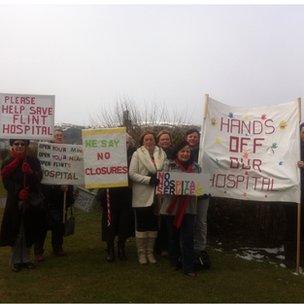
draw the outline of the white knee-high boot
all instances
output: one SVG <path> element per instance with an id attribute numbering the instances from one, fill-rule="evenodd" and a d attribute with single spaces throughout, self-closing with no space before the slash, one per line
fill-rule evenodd
<path id="1" fill-rule="evenodd" d="M 150 263 L 155 264 L 156 262 L 156 260 L 153 253 L 154 249 L 155 240 L 157 236 L 157 231 L 148 231 L 147 246 L 147 258 L 149 262 Z"/>
<path id="2" fill-rule="evenodd" d="M 136 231 L 136 240 L 138 255 L 138 260 L 140 264 L 147 264 L 147 258 L 146 254 L 147 248 L 147 232 L 140 232 Z"/>

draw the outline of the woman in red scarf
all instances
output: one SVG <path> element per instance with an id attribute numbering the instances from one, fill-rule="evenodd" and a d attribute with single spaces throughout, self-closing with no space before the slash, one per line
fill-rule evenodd
<path id="1" fill-rule="evenodd" d="M 41 219 L 41 206 L 36 205 L 39 200 L 34 201 L 34 197 L 38 198 L 40 190 L 40 183 L 42 176 L 41 167 L 38 158 L 27 156 L 27 148 L 29 144 L 29 140 L 15 139 L 10 139 L 11 150 L 10 157 L 4 161 L 1 170 L 1 174 L 4 186 L 7 191 L 7 197 L 6 204 L 3 216 L 0 234 L 0 246 L 12 246 L 11 263 L 11 267 L 13 271 L 17 272 L 24 268 L 30 269 L 34 268 L 34 264 L 30 262 L 29 255 L 29 249 L 36 240 L 38 231 L 40 231 Z"/>
<path id="2" fill-rule="evenodd" d="M 195 277 L 197 275 L 194 271 L 194 250 L 193 235 L 196 210 L 196 196 L 190 196 L 181 195 L 177 196 L 165 196 L 160 211 L 161 215 L 166 215 L 166 219 L 169 237 L 169 251 L 171 263 L 176 269 L 182 268 L 184 274 L 191 277 Z M 200 166 L 192 160 L 190 146 L 185 140 L 175 148 L 173 155 L 173 160 L 166 163 L 164 167 L 164 171 L 192 173 L 200 173 Z"/>

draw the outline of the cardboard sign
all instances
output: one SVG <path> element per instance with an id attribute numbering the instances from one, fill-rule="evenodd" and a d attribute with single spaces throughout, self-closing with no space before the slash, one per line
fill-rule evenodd
<path id="1" fill-rule="evenodd" d="M 96 192 L 92 192 L 81 187 L 77 187 L 77 191 L 78 193 L 75 200 L 74 206 L 79 209 L 86 212 L 90 212 L 96 209 L 101 209 L 97 207 L 99 207 L 100 203 L 97 202 L 96 197 Z"/>
<path id="2" fill-rule="evenodd" d="M 126 139 L 126 128 L 111 128 L 109 129 L 86 129 L 82 130 L 82 134 L 84 154 L 84 169 L 85 185 L 86 189 L 99 188 L 123 187 L 128 186 L 128 169 L 127 162 Z"/>
<path id="3" fill-rule="evenodd" d="M 200 173 L 191 173 L 169 172 L 158 172 L 157 177 L 160 181 L 156 189 L 156 194 L 163 195 L 182 195 L 199 196 L 209 192 L 208 191 L 209 175 L 205 175 Z"/>
<path id="4" fill-rule="evenodd" d="M 81 145 L 62 144 L 46 143 L 39 143 L 38 148 L 38 157 L 40 161 L 42 169 L 43 175 L 42 184 L 74 185 L 80 185 L 84 183 L 83 166 L 83 150 Z"/>
<path id="5" fill-rule="evenodd" d="M 206 120 L 201 149 L 203 153 L 201 160 L 203 171 L 210 173 L 210 190 L 216 196 L 259 201 L 275 201 L 300 202 L 300 175 L 296 163 L 300 158 L 299 115 L 298 103 L 294 102 L 272 106 L 253 108 L 232 107 L 210 99 L 208 103 L 208 110 L 206 114 Z"/>
<path id="6" fill-rule="evenodd" d="M 55 95 L 30 95 L 10 94 L 0 93 L 0 138 L 13 138 L 49 140 L 53 139 L 54 123 L 54 117 Z"/>

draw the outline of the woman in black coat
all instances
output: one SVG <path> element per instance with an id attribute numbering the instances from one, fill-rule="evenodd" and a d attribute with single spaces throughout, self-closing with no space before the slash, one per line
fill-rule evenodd
<path id="1" fill-rule="evenodd" d="M 18 272 L 22 267 L 30 269 L 34 268 L 34 264 L 30 262 L 29 255 L 29 249 L 37 239 L 37 232 L 39 232 L 43 224 L 41 220 L 41 207 L 42 202 L 39 198 L 40 190 L 40 182 L 42 178 L 42 173 L 40 163 L 38 159 L 34 157 L 27 156 L 27 148 L 29 144 L 29 140 L 10 139 L 11 151 L 11 156 L 2 164 L 1 174 L 4 186 L 7 191 L 7 199 L 2 221 L 0 236 L 0 246 L 12 246 L 11 265 L 12 270 Z"/>
<path id="2" fill-rule="evenodd" d="M 106 261 L 111 262 L 115 260 L 114 242 L 117 235 L 117 255 L 120 260 L 126 260 L 127 258 L 125 252 L 125 241 L 134 234 L 134 216 L 132 208 L 132 187 L 129 180 L 129 186 L 127 187 L 106 189 L 105 191 L 100 191 L 98 196 L 100 197 L 102 210 L 102 241 L 107 242 L 107 250 Z M 127 134 L 126 142 L 127 146 L 127 157 L 128 167 L 134 150 L 134 140 Z"/>

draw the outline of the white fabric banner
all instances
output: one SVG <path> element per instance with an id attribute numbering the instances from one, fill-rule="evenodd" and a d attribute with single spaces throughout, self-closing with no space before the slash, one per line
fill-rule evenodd
<path id="1" fill-rule="evenodd" d="M 70 185 L 84 185 L 83 162 L 83 150 L 81 145 L 62 144 L 48 143 L 39 143 L 38 148 L 38 158 L 41 164 L 43 174 L 43 178 L 41 183 L 45 184 Z"/>
<path id="2" fill-rule="evenodd" d="M 300 175 L 296 163 L 300 158 L 299 115 L 299 107 L 297 102 L 254 108 L 232 107 L 216 101 L 209 98 L 201 145 L 201 154 L 200 158 L 204 173 L 210 174 L 210 191 L 214 196 L 257 201 L 275 201 L 300 202 Z"/>
<path id="3" fill-rule="evenodd" d="M 30 95 L 10 94 L 0 93 L 0 138 L 13 138 L 47 140 L 53 140 L 54 120 L 55 95 Z"/>
<path id="4" fill-rule="evenodd" d="M 98 188 L 102 188 L 123 187 L 128 186 L 128 171 L 127 160 L 126 137 L 126 128 L 110 128 L 108 129 L 83 129 L 82 134 L 84 154 L 84 168 L 85 186 L 87 189 Z"/>

